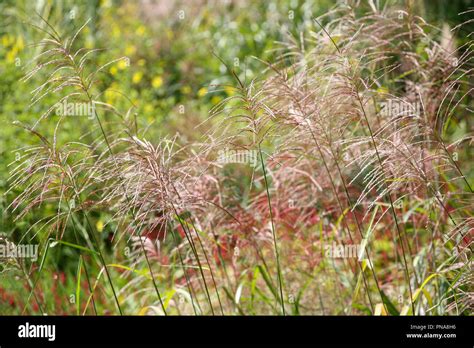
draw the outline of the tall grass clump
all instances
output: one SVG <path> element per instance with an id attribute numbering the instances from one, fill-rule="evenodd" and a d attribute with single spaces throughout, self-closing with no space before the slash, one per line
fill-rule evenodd
<path id="1" fill-rule="evenodd" d="M 23 81 L 33 84 L 31 108 L 45 107 L 34 124 L 19 124 L 32 135 L 31 144 L 19 150 L 21 159 L 12 164 L 10 187 L 10 211 L 19 220 L 45 205 L 53 208 L 20 238 L 41 242 L 41 266 L 24 269 L 29 294 L 23 310 L 35 313 L 31 300 L 45 313 L 49 305 L 41 296 L 39 285 L 43 269 L 51 265 L 48 252 L 65 247 L 77 265 L 75 291 L 81 301 L 74 310 L 81 314 L 100 314 L 112 312 L 116 314 L 275 315 L 321 314 L 416 315 L 462 315 L 471 313 L 473 202 L 469 117 L 473 103 L 472 40 L 456 46 L 453 34 L 460 28 L 437 28 L 411 12 L 395 6 L 371 6 L 368 13 L 344 4 L 315 19 L 297 35 L 288 34 L 268 59 L 253 58 L 262 68 L 257 77 L 249 79 L 245 68 L 232 69 L 216 55 L 229 76 L 229 84 L 208 86 L 211 94 L 225 90 L 228 97 L 214 104 L 207 118 L 195 126 L 198 141 L 188 141 L 179 134 L 148 139 L 146 129 L 141 129 L 136 106 L 123 91 L 116 91 L 125 102 L 116 107 L 104 99 L 105 89 L 98 77 L 127 57 L 101 62 L 95 56 L 101 49 L 79 47 L 81 32 L 90 23 L 86 22 L 71 35 L 60 34 L 44 19 L 35 24 L 43 38 L 35 48 L 38 53 Z M 77 119 L 77 126 L 85 131 L 79 139 L 71 139 L 64 127 L 69 115 L 57 112 L 62 105 L 93 105 L 91 114 Z M 97 215 L 105 214 L 110 235 L 104 239 Z M 79 281 L 84 273 L 85 287 Z"/>

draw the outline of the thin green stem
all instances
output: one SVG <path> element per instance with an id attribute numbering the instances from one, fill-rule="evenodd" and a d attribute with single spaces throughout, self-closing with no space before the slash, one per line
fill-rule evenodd
<path id="1" fill-rule="evenodd" d="M 267 177 L 266 168 L 263 158 L 263 154 L 261 149 L 260 142 L 258 145 L 258 149 L 262 167 L 265 185 L 270 217 L 271 223 L 271 227 L 276 259 L 278 280 L 280 293 L 280 299 L 282 311 L 282 315 L 286 315 L 284 303 L 283 290 L 283 286 L 281 270 L 280 262 L 279 253 L 277 242 L 277 238 L 274 223 L 273 212 L 271 204 L 271 200 L 269 190 L 269 186 Z"/>

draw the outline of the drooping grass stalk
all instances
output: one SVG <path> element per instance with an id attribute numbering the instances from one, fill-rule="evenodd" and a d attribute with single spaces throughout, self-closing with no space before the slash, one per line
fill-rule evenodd
<path id="1" fill-rule="evenodd" d="M 31 297 L 32 296 L 34 297 L 38 305 L 38 308 L 43 315 L 44 315 L 44 311 L 40 302 L 35 292 L 36 285 L 39 280 L 39 274 L 38 276 L 34 283 L 31 280 L 30 276 L 22 266 L 21 268 L 26 279 L 29 287 L 30 289 L 30 293 L 28 297 L 22 312 L 22 315 L 24 315 L 28 304 Z"/>
<path id="2" fill-rule="evenodd" d="M 344 216 L 344 208 L 338 196 L 334 181 L 332 175 L 326 162 L 325 157 L 310 124 L 309 120 L 306 118 L 308 122 L 308 128 L 311 134 L 313 140 L 319 153 L 326 171 L 330 180 L 330 182 L 341 212 Z M 334 161 L 337 167 L 338 173 L 343 184 L 345 192 L 351 211 L 353 208 L 348 190 L 338 162 L 333 150 L 330 145 L 330 150 Z M 357 262 L 361 273 L 362 273 L 364 281 L 364 285 L 371 307 L 373 313 L 374 309 L 370 294 L 366 277 L 359 262 Z M 382 303 L 385 305 L 375 272 L 372 267 L 371 268 L 377 288 L 382 300 Z M 265 64 L 271 69 L 284 81 L 285 80 L 279 70 L 275 68 L 273 64 Z M 293 98 L 299 111 L 306 116 L 306 114 L 298 98 Z M 344 220 L 345 228 L 349 236 L 352 243 L 354 242 L 352 235 L 346 221 Z M 354 214 L 355 219 L 357 223 L 357 227 L 361 238 L 364 238 L 358 219 Z M 370 255 L 367 244 L 365 247 L 365 252 L 368 258 L 370 265 L 371 263 Z M 283 85 L 291 95 L 292 92 L 288 85 L 283 81 Z M 328 135 L 324 132 L 329 143 Z"/>
<path id="3" fill-rule="evenodd" d="M 124 315 L 123 314 L 112 280 L 109 270 L 101 249 L 100 244 L 97 238 L 89 218 L 85 210 L 82 211 L 82 212 L 90 231 L 89 235 L 92 235 L 92 239 L 99 256 L 99 258 L 106 273 L 108 281 L 112 291 L 115 302 L 119 311 L 120 315 Z M 83 203 L 80 192 L 74 179 L 71 176 L 71 183 L 74 190 L 75 196 L 78 200 L 78 203 L 81 207 Z"/>
<path id="4" fill-rule="evenodd" d="M 330 145 L 330 151 L 337 169 L 344 191 L 350 210 L 353 211 L 354 207 L 349 192 L 346 182 L 339 164 L 333 149 Z M 367 257 L 374 280 L 375 283 L 383 304 L 387 312 L 388 312 L 378 280 L 374 270 L 370 254 L 370 250 L 367 243 L 365 246 L 364 250 Z M 357 229 L 361 238 L 364 239 L 363 231 L 363 227 L 356 214 L 353 212 L 353 216 L 356 222 Z M 326 139 L 328 136 L 325 131 Z M 364 283 L 366 280 L 364 277 Z"/>
<path id="5" fill-rule="evenodd" d="M 84 268 L 84 269 L 86 276 L 88 287 L 88 289 L 92 296 L 92 289 L 91 285 L 89 272 L 87 268 L 85 267 Z M 97 311 L 95 301 L 93 297 L 93 295 L 91 299 L 93 307 L 93 308 L 95 315 L 97 315 Z M 85 262 L 84 265 L 85 266 Z"/>
<path id="6" fill-rule="evenodd" d="M 84 268 L 85 273 L 89 291 L 91 294 L 91 299 L 95 315 L 97 315 L 97 310 L 94 298 L 92 295 L 92 291 L 90 278 L 87 265 L 82 255 L 80 255 L 80 263 L 81 261 Z M 73 231 L 77 245 L 80 245 L 79 236 L 77 232 L 76 226 L 72 220 L 72 225 Z M 68 214 L 72 214 L 72 208 L 70 204 L 69 200 L 66 199 L 66 202 L 68 210 Z M 79 303 L 79 299 L 76 299 L 78 302 Z M 78 313 L 79 315 L 79 310 Z"/>
<path id="7" fill-rule="evenodd" d="M 195 296 L 195 292 L 185 266 L 184 261 L 182 257 L 181 252 L 177 246 L 177 251 L 178 255 L 183 271 L 184 275 L 186 279 L 186 284 L 188 288 L 188 290 L 190 294 L 191 302 L 195 315 L 197 315 L 196 308 L 193 297 Z M 178 247 L 179 243 L 178 237 L 177 235 L 171 226 L 171 228 L 170 229 L 176 244 Z M 197 297 L 196 295 L 196 300 L 198 308 L 202 314 L 202 310 L 199 304 L 199 302 Z"/>
<path id="8" fill-rule="evenodd" d="M 272 235 L 276 260 L 278 281 L 279 285 L 280 298 L 282 313 L 284 315 L 286 315 L 284 303 L 283 290 L 283 284 L 281 270 L 279 252 L 277 242 L 277 238 L 274 223 L 273 212 L 271 204 L 271 200 L 269 190 L 269 186 L 267 176 L 266 167 L 264 161 L 260 143 L 258 143 L 258 150 L 263 172 L 264 181 L 265 183 L 266 194 L 269 210 L 271 225 Z"/>
<path id="9" fill-rule="evenodd" d="M 180 216 L 173 201 L 170 198 L 170 203 L 174 212 L 174 213 L 184 232 L 189 244 L 198 264 L 198 266 L 204 284 L 205 290 L 210 307 L 211 311 L 213 315 L 215 314 L 207 284 L 201 263 L 197 250 L 192 237 L 191 233 L 189 229 L 183 221 Z M 160 172 L 156 172 L 154 167 L 152 169 L 156 177 L 158 177 L 161 182 L 164 182 L 164 179 Z M 180 196 L 178 191 L 173 183 L 171 183 L 172 188 L 180 199 Z M 202 251 L 205 253 L 205 250 Z"/>
<path id="10" fill-rule="evenodd" d="M 450 212 L 440 198 L 441 194 L 439 190 L 435 190 L 427 177 L 424 173 L 421 173 L 421 177 L 423 180 L 427 188 L 427 191 L 431 191 L 432 195 L 438 202 L 445 212 L 448 217 L 455 227 L 458 225 L 452 216 Z M 411 151 L 408 149 L 410 156 L 411 156 L 413 155 Z M 407 160 L 411 163 L 411 157 L 409 157 Z M 460 175 L 463 176 L 462 172 L 459 171 Z M 398 148 L 394 150 L 396 151 L 400 151 Z M 413 164 L 411 165 L 415 168 L 417 167 Z M 449 153 L 446 153 L 449 155 L 446 157 L 450 158 Z M 444 146 L 442 142 L 440 143 Z"/>
<path id="11" fill-rule="evenodd" d="M 83 214 L 88 225 L 90 232 L 91 230 L 92 239 L 99 256 L 100 260 L 105 271 L 112 291 L 113 295 L 115 301 L 120 314 L 121 315 L 123 315 L 123 313 L 116 293 L 109 270 L 101 249 L 100 244 L 94 232 L 94 230 L 88 216 L 87 215 L 85 211 L 83 211 Z M 77 191 L 76 194 L 78 194 Z"/>
<path id="12" fill-rule="evenodd" d="M 212 269 L 210 262 L 201 239 L 197 230 L 194 224 L 192 217 L 190 219 L 191 224 L 196 235 L 202 251 L 203 251 L 206 261 L 207 265 L 208 265 L 211 277 L 215 290 L 219 304 L 222 316 L 223 314 L 224 316 L 224 312 L 219 293 Z"/>
<path id="13" fill-rule="evenodd" d="M 84 268 L 85 273 L 89 291 L 91 291 L 90 292 L 92 296 L 92 291 L 88 268 L 85 261 L 81 263 Z M 79 237 L 75 226 L 73 222 L 72 227 L 73 225 L 73 230 L 76 241 L 76 242 L 79 246 Z M 95 315 L 97 315 L 97 311 L 95 301 L 93 295 L 91 299 L 93 308 Z M 71 212 L 71 208 L 69 202 L 67 202 L 68 207 Z M 80 260 L 84 260 L 84 256 L 80 255 Z M 76 301 L 80 301 L 77 298 Z"/>
<path id="14" fill-rule="evenodd" d="M 82 72 L 82 68 L 78 66 L 75 60 L 78 51 L 73 56 L 70 51 L 70 50 L 74 41 L 82 29 L 86 26 L 89 21 L 87 21 L 80 28 L 69 43 L 69 48 L 65 43 L 64 47 L 60 44 L 62 41 L 60 36 L 56 31 L 44 18 L 39 15 L 49 28 L 51 28 L 54 34 L 51 34 L 44 30 L 39 29 L 46 33 L 54 39 L 59 48 L 58 49 L 67 63 L 73 70 L 77 79 L 76 85 L 80 87 L 91 105 L 94 105 L 94 102 L 89 91 L 92 85 L 92 78 L 94 74 L 93 73 L 89 84 L 85 83 Z M 162 299 L 157 287 L 154 275 L 149 262 L 144 245 L 142 240 L 140 238 L 140 241 L 151 276 L 154 287 L 165 315 L 166 313 Z M 98 123 L 100 129 L 103 136 L 109 152 L 114 161 L 114 164 L 117 166 L 109 141 L 97 112 L 94 109 L 94 115 Z M 115 299 L 117 297 L 111 281 L 109 272 L 106 264 L 104 264 L 105 270 L 114 294 Z M 88 225 L 91 226 L 90 222 L 87 216 L 84 212 Z M 97 241 L 95 235 L 92 233 L 95 242 Z M 125 192 L 126 199 L 129 200 L 127 193 Z M 103 260 L 102 254 L 100 253 L 101 260 Z M 121 309 L 119 308 L 120 313 L 122 313 Z"/>
<path id="15" fill-rule="evenodd" d="M 51 33 L 44 29 L 36 26 L 35 27 L 52 38 L 51 43 L 56 46 L 55 50 L 62 56 L 63 61 L 60 62 L 61 59 L 57 59 L 50 62 L 51 63 L 61 64 L 72 68 L 75 73 L 75 77 L 67 76 L 61 77 L 74 86 L 79 86 L 87 96 L 88 99 L 91 104 L 93 103 L 92 99 L 86 86 L 83 79 L 82 74 L 74 59 L 68 48 L 66 43 L 63 46 L 61 37 L 53 27 L 39 14 L 37 14 L 46 25 L 51 29 L 53 33 Z M 101 262 L 107 275 L 108 280 L 112 290 L 114 298 L 120 314 L 123 314 L 110 274 L 98 241 L 86 212 L 82 211 L 90 231 Z M 76 33 L 69 44 L 71 49 L 72 44 L 79 33 L 85 26 L 89 22 L 86 22 Z M 72 181 L 77 199 L 81 202 L 80 194 L 73 179 Z M 34 70 L 29 73 L 26 80 L 30 78 L 38 70 Z M 62 83 L 57 90 L 60 90 L 66 86 L 66 83 Z M 69 95 L 68 96 L 80 94 L 76 92 Z M 33 133 L 37 134 L 38 133 L 31 129 Z M 52 83 L 49 79 L 46 83 Z M 35 100 L 36 103 L 41 98 Z M 74 82 L 70 83 L 72 79 Z M 103 132 L 102 125 L 101 128 Z M 107 139 L 106 140 L 109 146 Z"/>
<path id="16" fill-rule="evenodd" d="M 405 278 L 406 278 L 408 289 L 409 289 L 410 299 L 413 315 L 415 315 L 415 309 L 413 301 L 413 295 L 408 267 L 402 233 L 398 222 L 398 218 L 396 213 L 391 195 L 389 191 L 388 186 L 386 180 L 383 180 L 385 188 L 387 191 L 386 195 L 389 201 L 390 207 L 394 220 L 398 237 L 402 251 L 402 255 L 404 263 Z M 369 121 L 364 107 L 358 91 L 357 86 L 353 86 L 356 88 L 356 98 L 358 102 L 365 120 L 370 135 L 371 141 L 375 151 L 377 159 L 383 173 L 385 173 L 385 168 L 381 159 L 372 129 Z"/>
<path id="17" fill-rule="evenodd" d="M 435 130 L 433 133 L 435 136 L 437 141 L 441 144 L 443 149 L 451 163 L 455 166 L 456 169 L 463 179 L 463 180 L 469 189 L 471 193 L 474 193 L 474 192 L 466 177 L 463 173 L 460 168 L 456 162 L 452 157 L 442 139 L 437 133 Z"/>
<path id="18" fill-rule="evenodd" d="M 280 298 L 280 302 L 283 315 L 286 315 L 283 292 L 283 284 L 279 253 L 278 249 L 277 238 L 274 223 L 273 212 L 271 204 L 266 168 L 263 158 L 263 154 L 261 148 L 261 143 L 259 142 L 257 146 L 262 167 L 266 191 L 266 195 L 269 208 L 272 236 L 277 268 L 277 275 L 279 286 Z M 212 54 L 225 66 L 227 70 L 236 81 L 238 83 L 241 94 L 240 99 L 245 103 L 244 109 L 251 115 L 252 121 L 251 121 L 254 134 L 258 133 L 257 127 L 255 123 L 256 115 L 253 109 L 253 100 L 250 100 L 246 94 L 248 90 L 234 70 L 230 68 L 222 58 L 213 51 Z M 266 264 L 263 257 L 261 257 L 267 269 Z"/>
<path id="19" fill-rule="evenodd" d="M 216 243 L 216 248 L 220 263 L 222 266 L 222 270 L 225 276 L 226 281 L 228 287 L 232 288 L 232 283 L 228 274 L 227 269 L 226 261 L 224 260 L 218 238 L 218 236 L 214 233 L 213 228 L 211 223 L 211 231 L 213 235 L 214 239 Z M 235 304 L 235 301 L 232 300 L 231 302 L 234 307 L 237 308 Z"/>
<path id="20" fill-rule="evenodd" d="M 308 124 L 308 129 L 309 129 L 314 142 L 323 162 L 323 166 L 324 166 L 329 178 L 333 192 L 336 198 L 340 210 L 342 215 L 344 215 L 344 209 L 337 192 L 334 180 L 326 162 L 325 157 L 313 131 L 310 124 Z M 359 261 L 356 262 L 364 280 L 364 285 L 368 298 L 371 308 L 372 312 L 374 312 L 374 306 L 370 295 L 370 291 L 368 285 L 365 273 Z M 349 237 L 352 244 L 354 244 L 354 240 L 346 221 L 344 216 L 343 218 L 344 224 Z M 380 290 L 377 279 L 374 272 L 374 279 L 382 299 L 382 303 L 384 303 Z M 344 180 L 340 171 L 339 172 L 342 181 Z M 331 147 L 331 152 L 334 157 L 334 155 Z M 366 249 L 366 254 L 369 255 L 368 251 Z M 337 161 L 335 157 L 334 160 L 337 164 Z M 346 192 L 347 194 L 347 188 Z"/>
<path id="21" fill-rule="evenodd" d="M 165 317 L 167 314 L 162 298 L 157 285 L 155 278 L 142 238 L 139 236 L 140 243 L 144 254 L 148 269 L 150 273 L 153 285 L 158 298 Z M 118 166 L 116 161 L 107 136 L 103 127 L 102 123 L 96 110 L 94 110 L 94 115 L 96 119 L 109 152 L 110 156 L 113 158 L 114 164 L 118 170 Z M 82 75 L 79 70 L 74 59 L 70 58 L 72 64 L 75 70 L 77 75 L 80 79 L 81 86 L 89 101 L 93 106 L 94 102 L 89 92 L 88 88 L 84 82 Z M 124 192 L 125 197 L 130 204 L 130 199 L 125 188 L 122 184 Z M 135 211 L 131 210 L 135 220 L 134 212 Z"/>
<path id="22" fill-rule="evenodd" d="M 189 244 L 198 264 L 198 266 L 204 285 L 205 290 L 211 311 L 212 315 L 215 315 L 214 309 L 212 305 L 212 302 L 210 294 L 205 277 L 200 259 L 194 242 L 189 228 L 182 220 L 179 215 L 173 203 L 172 203 L 176 216 L 184 232 Z"/>
<path id="23" fill-rule="evenodd" d="M 381 289 L 374 269 L 370 254 L 370 250 L 367 244 L 365 246 L 365 255 L 367 255 L 368 262 L 370 266 L 371 272 L 379 294 L 382 300 L 382 302 L 387 312 L 388 312 L 385 301 L 384 302 Z M 349 209 L 352 211 L 354 208 L 349 192 L 340 168 L 339 164 L 335 161 L 338 172 L 341 179 L 341 182 L 343 186 L 347 201 L 348 201 Z M 361 238 L 364 239 L 363 228 L 356 214 L 352 212 L 354 219 L 356 222 L 357 229 Z M 335 155 L 331 150 L 332 154 L 335 159 Z M 364 277 L 364 281 L 366 281 L 365 279 Z"/>
<path id="24" fill-rule="evenodd" d="M 406 261 L 405 249 L 401 232 L 399 225 L 398 220 L 394 207 L 390 192 L 388 192 L 388 186 L 385 179 L 383 180 L 387 193 L 390 205 L 397 231 L 398 236 L 402 250 L 404 262 L 405 276 L 407 283 L 411 300 L 410 301 L 412 308 L 413 314 L 415 314 L 415 310 L 414 305 L 412 300 L 413 298 L 407 260 Z M 371 128 L 366 112 L 359 94 L 359 91 L 357 86 L 354 82 L 353 87 L 355 88 L 355 92 L 356 98 L 358 102 L 362 112 L 370 134 L 371 140 L 375 150 L 378 162 L 382 170 L 385 174 L 385 170 L 379 154 L 378 148 L 375 141 L 374 135 Z M 324 32 L 330 39 L 332 43 L 335 47 L 340 56 L 342 53 L 337 44 L 332 37 L 322 25 L 315 19 L 315 22 L 321 27 Z M 383 300 L 382 303 L 386 303 Z"/>
<path id="25" fill-rule="evenodd" d="M 95 235 L 94 230 L 91 224 L 86 212 L 82 211 L 84 217 L 91 232 L 89 235 L 92 235 L 94 244 L 95 244 L 94 248 L 96 249 L 99 256 L 100 261 L 106 272 L 113 294 L 115 302 L 121 315 L 123 314 L 112 282 L 105 259 L 100 248 L 100 245 Z M 74 193 L 78 201 L 79 205 L 82 205 L 82 201 L 79 190 L 73 177 L 64 173 L 69 177 L 71 181 L 72 188 L 74 189 Z M 39 279 L 40 275 L 39 274 L 37 279 L 33 285 L 31 290 L 36 298 L 34 290 Z M 44 260 L 45 260 L 46 254 L 45 254 L 40 270 L 41 273 Z M 35 134 L 39 134 L 31 129 L 29 130 Z M 68 207 L 71 212 L 71 208 L 68 201 Z M 59 162 L 59 157 L 55 159 Z M 49 244 L 46 252 L 49 250 Z M 75 232 L 75 226 L 74 229 Z"/>

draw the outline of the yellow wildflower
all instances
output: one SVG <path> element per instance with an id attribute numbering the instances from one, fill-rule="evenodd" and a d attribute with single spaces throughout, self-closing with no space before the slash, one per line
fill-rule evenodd
<path id="1" fill-rule="evenodd" d="M 13 63 L 16 57 L 16 51 L 15 46 L 12 50 L 8 51 L 6 55 L 6 59 L 7 63 Z"/>
<path id="2" fill-rule="evenodd" d="M 199 89 L 198 94 L 197 92 L 198 97 L 202 97 L 206 95 L 208 91 L 209 90 L 205 87 L 203 87 Z"/>
<path id="3" fill-rule="evenodd" d="M 4 47 L 8 47 L 11 43 L 10 36 L 7 34 L 2 36 L 2 44 Z"/>
<path id="4" fill-rule="evenodd" d="M 132 81 L 134 84 L 138 84 L 142 79 L 143 75 L 144 74 L 140 71 L 133 73 Z"/>
<path id="5" fill-rule="evenodd" d="M 128 60 L 126 58 L 119 60 L 117 64 L 119 69 L 122 70 L 126 69 L 128 66 Z"/>
<path id="6" fill-rule="evenodd" d="M 128 55 L 133 55 L 135 54 L 137 49 L 136 48 L 135 46 L 131 45 L 127 45 L 125 49 L 125 54 Z"/>
<path id="7" fill-rule="evenodd" d="M 211 98 L 211 103 L 215 105 L 219 103 L 222 99 L 222 97 L 216 95 Z"/>
<path id="8" fill-rule="evenodd" d="M 161 76 L 157 76 L 152 79 L 152 87 L 156 89 L 160 88 L 163 84 L 163 80 Z"/>
<path id="9" fill-rule="evenodd" d="M 96 224 L 96 228 L 99 233 L 103 231 L 104 228 L 104 224 L 102 220 L 98 220 Z"/>
<path id="10" fill-rule="evenodd" d="M 148 114 L 152 113 L 154 109 L 152 104 L 150 103 L 146 103 L 148 104 L 145 104 L 144 108 L 144 112 L 147 114 Z"/>
<path id="11" fill-rule="evenodd" d="M 16 46 L 18 49 L 20 51 L 24 49 L 24 41 L 22 36 L 19 36 L 16 42 Z"/>

